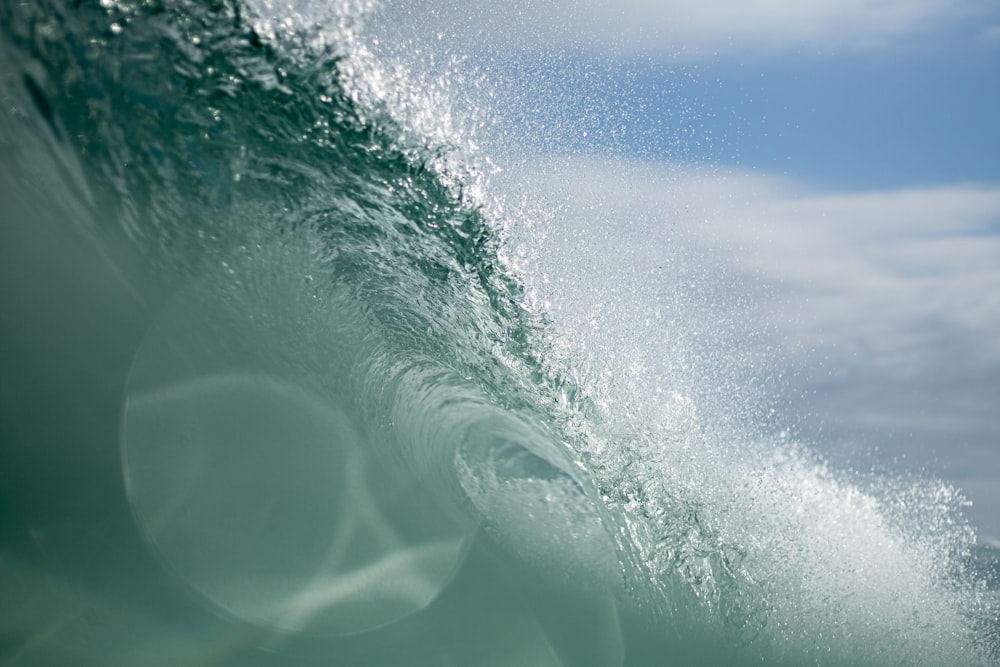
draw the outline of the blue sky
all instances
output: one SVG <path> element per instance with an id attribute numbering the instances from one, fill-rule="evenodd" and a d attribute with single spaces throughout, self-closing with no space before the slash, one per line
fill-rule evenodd
<path id="1" fill-rule="evenodd" d="M 493 67 L 520 84 L 509 93 L 521 97 L 528 87 L 531 99 L 558 99 L 556 108 L 540 106 L 511 104 L 518 113 L 505 115 L 505 120 L 529 126 L 547 122 L 549 132 L 560 131 L 565 135 L 551 140 L 566 149 L 583 136 L 567 123 L 555 122 L 575 115 L 583 125 L 592 125 L 586 139 L 604 149 L 652 160 L 697 159 L 792 176 L 825 188 L 866 189 L 963 182 L 997 182 L 1000 178 L 1000 131 L 996 123 L 1000 110 L 1000 36 L 988 29 L 990 19 L 1000 26 L 1000 9 L 946 24 L 943 29 L 899 36 L 898 42 L 834 51 L 791 42 L 786 49 L 746 47 L 693 58 L 667 53 L 621 54 L 587 47 L 585 41 L 554 47 L 556 66 L 546 59 L 516 58 Z M 625 112 L 632 132 L 628 138 L 608 136 Z"/>
<path id="2" fill-rule="evenodd" d="M 850 465 L 926 471 L 958 483 L 975 503 L 969 514 L 986 536 L 1000 537 L 1000 259 L 1000 6 L 991 0 L 759 0 L 647 1 L 547 0 L 503 5 L 437 0 L 386 0 L 369 27 L 385 52 L 400 43 L 411 68 L 448 79 L 439 88 L 472 100 L 470 118 L 484 115 L 478 97 L 497 120 L 493 132 L 479 130 L 478 142 L 521 184 L 547 191 L 558 205 L 547 237 L 618 226 L 618 235 L 605 236 L 593 259 L 645 244 L 662 257 L 701 261 L 703 276 L 733 276 L 747 330 L 763 329 L 770 374 L 784 377 L 776 399 L 794 432 L 824 454 Z M 589 292 L 630 302 L 636 314 L 653 307 L 644 288 L 630 294 L 620 289 L 646 260 L 634 258 L 606 268 Z M 492 82 L 483 87 L 474 76 L 457 92 L 453 63 L 460 61 Z M 556 288 L 543 296 L 559 312 L 561 296 L 586 311 L 588 293 L 561 294 Z M 586 255 L 588 249 L 577 240 L 573 251 Z M 593 321 L 593 311 L 573 321 Z"/>
<path id="3" fill-rule="evenodd" d="M 791 175 L 825 187 L 866 189 L 961 182 L 995 182 L 1000 181 L 1000 40 L 977 38 L 953 29 L 918 45 L 908 44 L 899 49 L 833 55 L 790 53 L 789 57 L 740 60 L 726 57 L 700 67 L 693 94 L 715 115 L 706 122 L 725 137 L 726 150 L 718 157 L 736 156 L 738 165 Z"/>

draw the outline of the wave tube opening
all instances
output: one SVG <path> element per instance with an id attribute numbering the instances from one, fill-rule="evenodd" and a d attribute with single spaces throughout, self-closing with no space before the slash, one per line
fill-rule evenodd
<path id="1" fill-rule="evenodd" d="M 363 350 L 350 323 L 350 307 L 338 311 L 347 324 L 329 332 L 338 342 L 330 347 L 327 360 L 337 384 L 314 382 L 300 364 L 261 350 L 294 350 L 302 325 L 294 316 L 273 326 L 256 323 L 251 298 L 225 301 L 201 282 L 180 292 L 161 312 L 134 356 L 125 399 L 121 446 L 128 498 L 142 533 L 168 568 L 214 607 L 231 616 L 275 631 L 327 635 L 346 635 L 369 631 L 395 622 L 427 607 L 447 584 L 466 553 L 468 529 L 443 515 L 402 465 L 386 455 L 390 437 L 352 404 L 351 365 Z"/>

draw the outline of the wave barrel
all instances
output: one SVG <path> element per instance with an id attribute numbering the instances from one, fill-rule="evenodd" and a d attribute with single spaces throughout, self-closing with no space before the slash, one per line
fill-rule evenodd
<path id="1" fill-rule="evenodd" d="M 442 515 L 407 471 L 387 454 L 386 430 L 375 428 L 352 402 L 351 368 L 360 350 L 348 325 L 325 329 L 332 341 L 325 350 L 305 349 L 302 319 L 286 311 L 287 319 L 255 322 L 253 302 L 262 296 L 258 285 L 252 298 L 219 299 L 201 284 L 183 291 L 160 314 L 134 357 L 125 402 L 122 430 L 122 455 L 128 498 L 143 535 L 167 567 L 219 612 L 280 632 L 344 635 L 368 631 L 394 622 L 428 606 L 447 583 L 466 552 L 466 529 Z M 326 372 L 304 372 L 306 355 L 324 355 Z M 262 289 L 276 290 L 277 281 Z"/>

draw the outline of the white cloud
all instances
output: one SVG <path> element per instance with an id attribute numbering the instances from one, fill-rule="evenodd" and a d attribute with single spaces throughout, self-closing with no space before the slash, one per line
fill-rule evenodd
<path id="1" fill-rule="evenodd" d="M 770 193 L 758 199 L 753 209 L 744 212 L 742 229 L 767 236 L 754 253 L 740 257 L 739 262 L 810 300 L 789 305 L 790 313 L 803 312 L 800 334 L 809 346 L 832 340 L 849 349 L 870 348 L 879 354 L 870 360 L 903 377 L 920 366 L 926 338 L 935 322 L 946 333 L 971 333 L 981 348 L 974 362 L 1000 364 L 1000 340 L 990 334 L 1000 322 L 1000 235 L 986 233 L 990 225 L 1000 221 L 1000 190 L 962 186 L 855 194 Z"/>
<path id="2" fill-rule="evenodd" d="M 823 438 L 842 439 L 863 431 L 894 454 L 908 452 L 915 466 L 947 463 L 943 472 L 960 483 L 974 475 L 1000 474 L 997 450 L 1000 421 L 995 404 L 1000 391 L 1000 204 L 1000 186 L 959 185 L 864 192 L 816 192 L 784 178 L 750 173 L 709 174 L 632 162 L 577 158 L 541 161 L 509 187 L 516 193 L 533 186 L 547 191 L 546 200 L 564 202 L 542 234 L 535 216 L 529 234 L 513 234 L 512 254 L 538 301 L 545 303 L 569 342 L 587 347 L 587 364 L 604 358 L 616 383 L 631 374 L 641 374 L 639 396 L 679 383 L 686 392 L 701 381 L 707 396 L 739 386 L 744 368 L 772 377 L 783 373 L 796 411 L 825 413 Z M 1000 535 L 1000 506 L 974 482 L 975 518 Z"/>
<path id="3" fill-rule="evenodd" d="M 456 39 L 487 47 L 508 44 L 536 46 L 566 42 L 621 51 L 658 52 L 693 57 L 744 47 L 782 49 L 790 46 L 814 49 L 868 48 L 956 19 L 985 6 L 981 0 L 811 0 L 803 3 L 792 0 L 703 0 L 696 2 L 677 0 L 541 0 L 520 3 L 452 2 L 445 0 L 384 0 L 383 6 L 388 14 L 408 16 L 407 29 L 451 40 Z"/>
<path id="4" fill-rule="evenodd" d="M 969 364 L 1000 364 L 1000 339 L 993 334 L 1000 320 L 1000 189 L 966 185 L 854 193 L 827 193 L 807 191 L 784 179 L 741 173 L 724 176 L 706 176 L 650 167 L 592 164 L 574 169 L 585 174 L 571 200 L 579 203 L 600 198 L 600 209 L 611 218 L 643 219 L 641 234 L 650 239 L 648 226 L 669 226 L 674 237 L 691 236 L 687 243 L 718 248 L 717 257 L 777 288 L 772 316 L 795 327 L 795 339 L 803 350 L 833 342 L 845 349 L 868 349 L 878 354 L 869 361 L 903 375 L 920 366 L 928 336 L 965 332 L 977 341 L 979 356 Z M 936 335 L 930 328 L 932 323 L 941 329 Z"/>

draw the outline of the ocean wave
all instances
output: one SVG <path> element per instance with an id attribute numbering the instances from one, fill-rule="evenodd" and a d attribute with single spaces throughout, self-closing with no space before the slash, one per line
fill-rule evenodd
<path id="1" fill-rule="evenodd" d="M 453 642 L 410 658 L 435 665 L 464 641 L 448 628 L 518 637 L 475 664 L 513 664 L 519 641 L 534 664 L 759 663 L 800 664 L 984 664 L 996 654 L 995 589 L 966 564 L 975 536 L 961 518 L 962 495 L 944 484 L 858 478 L 830 467 L 799 445 L 764 440 L 709 418 L 692 392 L 650 388 L 627 338 L 604 320 L 598 356 L 584 350 L 592 329 L 534 306 L 532 277 L 507 261 L 506 233 L 519 223 L 491 204 L 490 162 L 449 118 L 447 100 L 415 85 L 421 78 L 368 48 L 361 5 L 105 2 L 4 4 L 0 12 L 5 66 L 4 189 L 20 198 L 22 210 L 52 205 L 56 234 L 89 238 L 131 297 L 142 332 L 110 373 L 117 398 L 125 495 L 137 535 L 178 585 L 223 619 L 274 632 L 295 655 L 293 636 L 324 637 L 319 653 L 380 656 L 379 641 L 419 627 Z M 487 586 L 506 616 L 475 593 L 492 577 L 521 591 L 512 599 Z M 584 267 L 578 288 L 600 282 Z"/>

